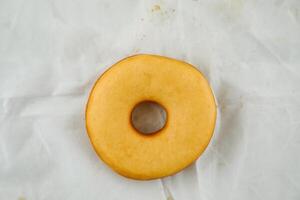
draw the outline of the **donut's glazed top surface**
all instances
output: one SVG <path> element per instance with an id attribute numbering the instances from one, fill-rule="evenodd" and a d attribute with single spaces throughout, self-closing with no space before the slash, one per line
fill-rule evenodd
<path id="1" fill-rule="evenodd" d="M 87 106 L 86 113 L 86 123 L 88 134 L 97 153 L 102 159 L 105 162 L 121 175 L 136 179 L 152 179 L 167 176 L 175 173 L 186 167 L 198 158 L 208 144 L 213 133 L 216 117 L 216 107 L 214 98 L 208 83 L 200 72 L 195 68 L 189 64 L 165 57 L 150 55 L 136 55 L 122 60 L 114 65 L 101 76 L 96 83 L 90 95 Z M 167 112 L 167 121 L 165 127 L 157 133 L 150 135 L 143 135 L 133 128 L 131 122 L 131 112 L 135 105 L 143 101 L 153 101 L 158 103 L 164 107 Z"/>

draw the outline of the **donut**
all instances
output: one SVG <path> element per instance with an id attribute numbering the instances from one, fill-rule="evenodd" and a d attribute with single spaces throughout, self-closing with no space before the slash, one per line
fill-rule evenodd
<path id="1" fill-rule="evenodd" d="M 193 163 L 203 152 L 208 145 L 214 130 L 216 119 L 216 105 L 213 93 L 207 81 L 200 71 L 191 65 L 182 61 L 156 55 L 135 55 L 126 58 L 113 65 L 99 77 L 90 93 L 86 108 L 86 129 L 93 147 L 100 158 L 117 173 L 129 178 L 141 180 L 155 179 L 175 174 Z M 152 134 L 143 134 L 133 127 L 131 120 L 131 114 L 136 105 L 146 101 L 155 102 L 163 107 L 166 111 L 166 123 L 163 128 Z"/>

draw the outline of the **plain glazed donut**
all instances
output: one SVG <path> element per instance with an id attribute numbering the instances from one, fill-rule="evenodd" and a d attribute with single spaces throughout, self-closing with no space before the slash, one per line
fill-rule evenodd
<path id="1" fill-rule="evenodd" d="M 202 74 L 193 66 L 184 62 L 165 57 L 150 55 L 137 55 L 121 60 L 106 71 L 96 82 L 90 94 L 86 109 L 86 125 L 88 134 L 92 144 L 98 156 L 114 170 L 118 173 L 126 177 L 143 180 L 159 178 L 171 175 L 185 168 L 198 158 L 206 148 L 213 134 L 216 118 L 216 106 L 213 94 L 208 83 Z M 147 135 L 139 133 L 131 124 L 131 113 L 136 104 L 145 101 L 153 101 L 163 106 L 167 112 L 166 125 L 155 134 Z"/>

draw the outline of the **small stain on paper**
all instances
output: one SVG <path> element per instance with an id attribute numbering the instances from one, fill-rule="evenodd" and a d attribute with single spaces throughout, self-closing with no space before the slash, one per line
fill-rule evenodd
<path id="1" fill-rule="evenodd" d="M 27 199 L 23 196 L 21 196 L 16 200 L 25 200 Z"/>
<path id="2" fill-rule="evenodd" d="M 161 22 L 165 22 L 171 19 L 175 14 L 175 9 L 171 7 L 166 7 L 156 4 L 151 7 L 151 21 L 155 20 Z"/>

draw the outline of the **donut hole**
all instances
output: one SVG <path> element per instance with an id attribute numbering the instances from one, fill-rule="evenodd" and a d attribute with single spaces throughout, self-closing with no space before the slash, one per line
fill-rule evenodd
<path id="1" fill-rule="evenodd" d="M 159 104 L 155 102 L 151 101 L 145 101 L 138 103 L 133 109 L 131 115 L 131 121 L 132 125 L 139 133 L 147 135 L 156 133 L 161 130 L 165 126 L 166 122 L 167 114 L 165 109 Z"/>

